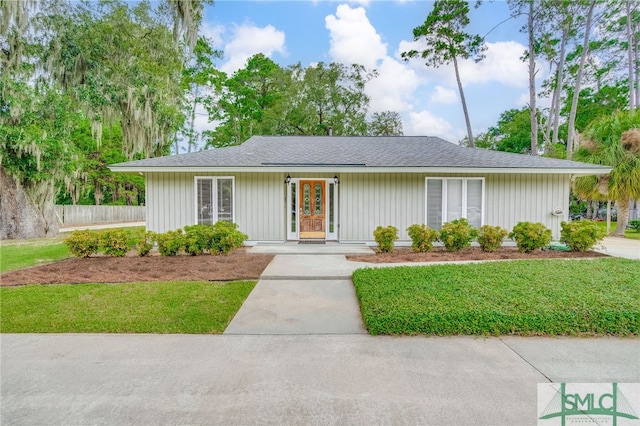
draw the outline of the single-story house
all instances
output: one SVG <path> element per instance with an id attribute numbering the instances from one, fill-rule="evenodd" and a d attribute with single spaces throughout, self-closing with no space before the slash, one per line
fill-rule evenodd
<path id="1" fill-rule="evenodd" d="M 560 222 L 568 219 L 570 182 L 574 176 L 609 173 L 610 168 L 593 164 L 462 147 L 436 137 L 355 137 L 253 136 L 242 145 L 110 165 L 111 171 L 140 173 L 146 177 L 146 223 L 149 230 L 163 232 L 194 224 L 210 224 L 220 220 L 234 221 L 249 237 L 248 243 L 294 241 L 312 239 L 353 243 L 373 243 L 373 230 L 380 225 L 394 225 L 400 230 L 398 244 L 410 241 L 405 228 L 411 225 L 424 223 L 438 230 L 444 222 L 465 217 L 474 226 L 499 225 L 509 230 L 519 221 L 541 222 L 553 231 L 554 238 L 559 239 Z"/>

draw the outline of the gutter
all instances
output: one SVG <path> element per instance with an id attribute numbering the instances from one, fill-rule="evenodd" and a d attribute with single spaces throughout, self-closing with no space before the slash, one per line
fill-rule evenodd
<path id="1" fill-rule="evenodd" d="M 107 167 L 114 172 L 137 173 L 169 173 L 173 172 L 190 173 L 213 173 L 217 172 L 232 173 L 252 172 L 265 173 L 279 172 L 284 173 L 324 173 L 328 172 L 335 173 L 446 173 L 481 174 L 565 174 L 577 176 L 585 176 L 611 173 L 612 168 L 603 166 L 590 168 L 485 168 L 472 167 L 468 168 L 460 167 L 369 167 L 365 165 L 306 165 L 293 164 L 287 165 L 236 167 L 188 166 L 147 166 L 137 167 L 112 165 Z"/>

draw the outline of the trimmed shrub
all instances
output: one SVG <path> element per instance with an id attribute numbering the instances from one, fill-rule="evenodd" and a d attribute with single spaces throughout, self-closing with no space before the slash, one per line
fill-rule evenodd
<path id="1" fill-rule="evenodd" d="M 98 253 L 100 246 L 100 235 L 96 232 L 88 230 L 78 230 L 73 232 L 63 240 L 64 244 L 68 247 L 70 252 L 76 257 L 83 258 L 88 258 L 90 255 Z"/>
<path id="2" fill-rule="evenodd" d="M 202 254 L 206 250 L 210 250 L 213 243 L 213 227 L 208 225 L 193 225 L 184 227 L 185 237 L 185 244 L 184 249 L 186 253 L 193 256 Z"/>
<path id="3" fill-rule="evenodd" d="M 476 235 L 476 231 L 468 222 L 465 218 L 460 218 L 443 224 L 440 234 L 439 240 L 443 243 L 447 251 L 459 251 L 470 246 L 472 241 Z"/>
<path id="4" fill-rule="evenodd" d="M 637 232 L 640 232 L 640 220 L 631 220 L 629 223 L 630 227 Z"/>
<path id="5" fill-rule="evenodd" d="M 121 230 L 109 230 L 101 233 L 101 244 L 104 252 L 106 256 L 124 257 L 128 250 L 128 234 Z"/>
<path id="6" fill-rule="evenodd" d="M 503 239 L 508 235 L 508 231 L 500 226 L 495 226 L 485 225 L 480 228 L 478 232 L 477 241 L 483 251 L 488 252 L 493 252 L 498 249 L 501 248 Z"/>
<path id="7" fill-rule="evenodd" d="M 430 228 L 424 224 L 420 225 L 414 224 L 407 228 L 408 234 L 412 240 L 412 249 L 417 252 L 427 252 L 433 248 L 433 242 L 437 240 L 439 235 L 437 231 Z"/>
<path id="8" fill-rule="evenodd" d="M 210 248 L 208 248 L 211 254 L 227 254 L 233 249 L 241 247 L 244 242 L 248 239 L 248 236 L 237 229 L 238 228 L 237 224 L 224 221 L 217 221 L 212 227 L 212 235 Z"/>
<path id="9" fill-rule="evenodd" d="M 182 229 L 178 229 L 174 231 L 169 231 L 165 233 L 160 233 L 156 235 L 156 241 L 158 245 L 158 250 L 161 255 L 166 256 L 176 256 L 184 248 L 185 244 L 185 238 Z"/>
<path id="10" fill-rule="evenodd" d="M 606 236 L 606 231 L 602 229 L 594 222 L 583 220 L 585 221 L 563 222 L 561 224 L 561 242 L 565 242 L 571 251 L 583 252 L 592 248 L 595 244 Z"/>
<path id="11" fill-rule="evenodd" d="M 519 222 L 514 227 L 508 238 L 514 239 L 518 247 L 518 251 L 527 253 L 543 247 L 549 244 L 552 239 L 552 232 L 541 223 L 525 222 Z"/>
<path id="12" fill-rule="evenodd" d="M 138 241 L 136 245 L 137 251 L 138 256 L 143 257 L 148 255 L 151 251 L 153 247 L 155 241 L 156 235 L 153 231 L 147 231 L 143 237 Z"/>
<path id="13" fill-rule="evenodd" d="M 398 237 L 398 229 L 393 226 L 381 227 L 383 226 L 378 226 L 373 232 L 375 240 L 381 252 L 392 252 L 394 248 L 394 242 Z"/>

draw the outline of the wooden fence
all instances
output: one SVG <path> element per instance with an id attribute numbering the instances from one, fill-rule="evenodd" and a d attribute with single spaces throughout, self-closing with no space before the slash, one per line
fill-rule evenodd
<path id="1" fill-rule="evenodd" d="M 77 225 L 109 223 L 145 221 L 145 206 L 113 206 L 91 205 L 56 205 L 55 209 L 57 217 L 61 225 Z"/>

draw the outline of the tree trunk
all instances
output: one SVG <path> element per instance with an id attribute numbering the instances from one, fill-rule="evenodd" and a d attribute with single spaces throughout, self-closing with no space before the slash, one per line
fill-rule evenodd
<path id="1" fill-rule="evenodd" d="M 535 68 L 535 56 L 534 33 L 534 0 L 529 0 L 529 12 L 528 21 L 529 43 L 529 90 L 530 98 L 529 102 L 531 130 L 531 155 L 536 156 L 538 155 L 538 125 L 537 118 L 536 99 L 535 76 L 537 72 Z"/>
<path id="2" fill-rule="evenodd" d="M 552 143 L 555 144 L 559 143 L 559 139 L 558 135 L 559 129 L 560 101 L 562 89 L 564 72 L 565 54 L 569 31 L 567 27 L 563 28 L 559 58 L 559 62 L 557 68 L 556 88 L 557 94 L 553 108 L 554 114 Z"/>
<path id="3" fill-rule="evenodd" d="M 624 232 L 629 221 L 630 198 L 624 198 L 616 201 L 617 209 L 617 225 L 612 235 L 620 236 L 624 236 Z"/>
<path id="4" fill-rule="evenodd" d="M 101 205 L 101 202 L 104 196 L 102 191 L 102 187 L 100 182 L 98 181 L 94 181 L 94 197 L 95 205 Z"/>
<path id="5" fill-rule="evenodd" d="M 549 109 L 548 117 L 547 122 L 544 128 L 545 152 L 550 153 L 553 149 L 552 130 L 554 118 L 555 116 L 554 111 L 554 107 L 556 103 L 556 97 L 560 95 L 558 95 L 558 90 L 557 86 L 553 91 L 551 105 Z"/>
<path id="6" fill-rule="evenodd" d="M 453 60 L 455 73 L 460 95 L 461 99 L 462 106 L 465 119 L 466 127 L 469 141 L 469 145 L 471 148 L 475 148 L 475 143 L 471 127 L 468 111 L 461 81 L 459 73 L 458 65 L 456 57 L 454 55 Z"/>
<path id="7" fill-rule="evenodd" d="M 635 101 L 634 80 L 634 75 L 637 75 L 634 71 L 634 44 L 633 42 L 634 38 L 632 30 L 631 3 L 632 0 L 628 0 L 625 2 L 626 10 L 626 15 L 627 19 L 626 26 L 627 38 L 628 50 L 627 48 L 629 79 L 629 106 L 631 111 L 635 110 L 636 105 Z"/>
<path id="8" fill-rule="evenodd" d="M 637 109 L 640 104 L 640 47 L 638 46 L 639 42 L 635 34 L 640 33 L 640 24 L 636 24 L 636 27 L 632 35 L 632 42 L 634 46 L 634 55 L 635 59 L 634 63 L 635 79 L 635 108 Z"/>
<path id="9" fill-rule="evenodd" d="M 596 0 L 592 0 L 592 1 L 589 7 L 585 28 L 585 32 L 582 49 L 579 66 L 577 74 L 570 113 L 568 127 L 567 150 L 567 159 L 571 159 L 574 143 L 575 145 L 575 122 L 576 116 L 582 77 L 584 69 L 584 65 L 589 49 L 589 42 L 591 23 Z"/>
<path id="10" fill-rule="evenodd" d="M 197 84 L 195 87 L 194 99 L 191 107 L 192 107 L 190 120 L 190 124 L 189 141 L 187 151 L 189 154 L 193 147 L 194 149 L 196 144 L 195 135 L 195 118 L 199 91 L 199 87 Z"/>
<path id="11" fill-rule="evenodd" d="M 14 178 L 7 174 L 4 168 L 0 167 L 0 240 L 9 239 L 20 239 L 39 238 L 58 235 L 58 224 L 56 220 L 53 204 L 49 203 L 45 204 L 44 213 L 40 211 L 36 205 L 27 194 L 24 188 Z"/>
<path id="12" fill-rule="evenodd" d="M 597 201 L 592 201 L 592 214 L 591 219 L 598 219 L 599 217 L 599 202 Z"/>

